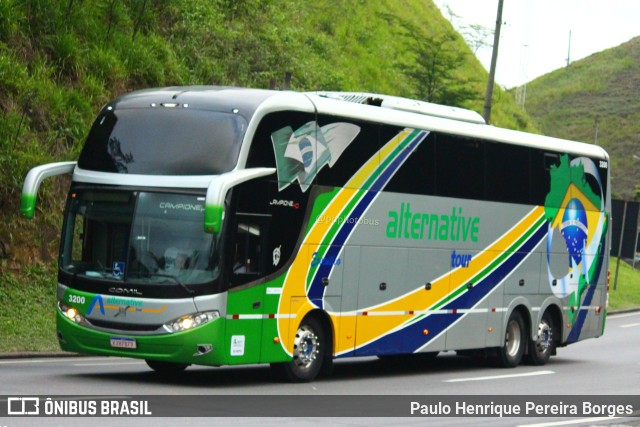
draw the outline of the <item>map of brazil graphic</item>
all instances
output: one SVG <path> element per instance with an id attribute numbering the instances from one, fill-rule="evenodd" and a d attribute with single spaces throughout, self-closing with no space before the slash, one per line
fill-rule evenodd
<path id="1" fill-rule="evenodd" d="M 603 204 L 604 197 L 603 188 L 597 167 L 590 158 L 580 157 L 570 161 L 567 155 L 560 157 L 559 165 L 550 167 L 551 187 L 545 201 L 545 214 L 549 227 L 547 243 L 547 255 L 548 273 L 550 286 L 555 295 L 562 298 L 568 297 L 569 306 L 579 306 L 587 303 L 591 293 L 585 291 L 596 285 L 602 264 L 601 250 L 604 245 L 608 224 L 608 219 Z M 573 313 L 569 311 L 569 317 L 573 318 Z M 564 253 L 566 257 L 557 257 Z"/>

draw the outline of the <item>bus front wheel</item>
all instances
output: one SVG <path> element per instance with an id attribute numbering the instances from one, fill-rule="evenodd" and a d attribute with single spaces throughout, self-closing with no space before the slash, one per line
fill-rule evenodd
<path id="1" fill-rule="evenodd" d="M 510 316 L 506 326 L 504 345 L 498 348 L 497 355 L 497 363 L 499 367 L 511 368 L 519 365 L 523 357 L 527 340 L 527 336 L 524 321 L 520 312 L 514 311 Z"/>
<path id="2" fill-rule="evenodd" d="M 308 317 L 303 320 L 298 329 L 295 336 L 293 354 L 293 360 L 289 362 L 272 364 L 272 368 L 279 377 L 290 382 L 309 382 L 316 378 L 321 371 L 327 349 L 326 334 L 321 322 L 315 317 Z"/>

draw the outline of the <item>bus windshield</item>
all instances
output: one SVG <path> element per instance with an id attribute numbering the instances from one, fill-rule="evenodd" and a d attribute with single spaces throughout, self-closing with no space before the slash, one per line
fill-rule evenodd
<path id="1" fill-rule="evenodd" d="M 62 239 L 60 259 L 60 267 L 66 274 L 80 275 L 99 280 L 122 281 L 127 283 L 184 286 L 212 281 L 218 274 L 217 235 L 205 233 L 203 229 L 204 213 L 204 196 L 180 194 L 122 191 L 83 190 L 71 192 Z"/>
<path id="2" fill-rule="evenodd" d="M 177 108 L 141 108 L 106 110 L 98 116 L 90 131 L 78 161 L 78 166 L 83 169 L 126 174 L 167 175 L 217 175 L 231 170 L 235 167 L 246 128 L 246 120 L 240 115 L 181 107 Z"/>

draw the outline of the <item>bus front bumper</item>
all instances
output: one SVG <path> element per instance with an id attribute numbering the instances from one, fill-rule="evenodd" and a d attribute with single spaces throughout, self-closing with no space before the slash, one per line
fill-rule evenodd
<path id="1" fill-rule="evenodd" d="M 112 356 L 136 358 L 176 363 L 220 366 L 227 363 L 223 349 L 224 335 L 224 319 L 217 319 L 187 331 L 157 335 L 137 335 L 124 333 L 99 331 L 77 324 L 57 311 L 57 331 L 60 347 L 66 351 L 90 354 Z"/>

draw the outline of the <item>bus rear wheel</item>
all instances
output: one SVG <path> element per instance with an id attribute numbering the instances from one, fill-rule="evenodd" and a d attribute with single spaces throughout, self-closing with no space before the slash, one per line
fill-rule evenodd
<path id="1" fill-rule="evenodd" d="M 522 360 L 526 345 L 527 337 L 524 321 L 521 314 L 517 311 L 514 311 L 510 316 L 506 326 L 504 345 L 498 348 L 496 361 L 499 367 L 512 368 L 520 364 Z"/>
<path id="2" fill-rule="evenodd" d="M 180 373 L 186 369 L 190 365 L 186 364 L 183 364 L 168 362 L 149 360 L 145 360 L 148 366 L 155 371 L 161 374 L 168 375 L 174 375 Z"/>
<path id="3" fill-rule="evenodd" d="M 556 327 L 551 315 L 548 311 L 543 314 L 543 316 L 538 326 L 537 339 L 529 341 L 529 350 L 526 359 L 529 364 L 537 366 L 541 366 L 547 363 L 550 357 L 555 350 L 556 341 L 555 334 Z"/>
<path id="4" fill-rule="evenodd" d="M 326 352 L 328 348 L 325 331 L 320 322 L 316 317 L 308 317 L 303 320 L 298 329 L 294 341 L 293 360 L 289 362 L 272 364 L 272 368 L 279 377 L 290 382 L 309 382 L 316 378 L 320 372 L 326 359 Z"/>

